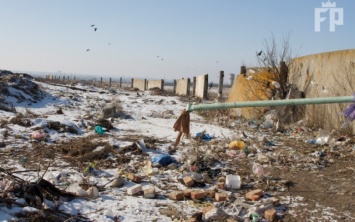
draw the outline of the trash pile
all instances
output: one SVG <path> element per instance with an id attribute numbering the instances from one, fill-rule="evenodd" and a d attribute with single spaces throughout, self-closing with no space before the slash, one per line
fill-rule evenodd
<path id="1" fill-rule="evenodd" d="M 116 89 L 115 94 L 94 90 L 83 95 L 77 92 L 76 87 L 54 86 L 39 82 L 35 83 L 45 90 L 43 101 L 47 105 L 40 108 L 27 107 L 27 112 L 14 113 L 1 110 L 0 153 L 2 160 L 0 167 L 0 220 L 77 221 L 259 221 L 355 220 L 354 212 L 343 206 L 351 203 L 353 177 L 355 170 L 355 139 L 342 131 L 311 130 L 304 120 L 287 126 L 276 128 L 278 124 L 273 112 L 269 112 L 260 120 L 250 120 L 230 119 L 228 124 L 234 127 L 208 123 L 200 116 L 191 112 L 188 129 L 182 124 L 173 129 L 174 124 L 185 104 L 171 98 L 155 93 L 144 92 L 137 96 L 137 92 Z M 94 101 L 111 101 L 119 98 L 120 116 L 113 107 L 105 111 L 102 103 Z M 340 200 L 343 204 L 327 202 L 328 198 Z"/>

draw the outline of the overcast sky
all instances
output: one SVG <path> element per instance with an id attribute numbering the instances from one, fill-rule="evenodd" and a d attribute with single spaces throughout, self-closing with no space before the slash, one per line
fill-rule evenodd
<path id="1" fill-rule="evenodd" d="M 321 23 L 321 32 L 315 32 L 315 8 L 321 8 L 322 1 L 314 0 L 141 0 L 0 0 L 0 68 L 15 71 L 62 73 L 70 75 L 87 74 L 106 77 L 131 77 L 169 80 L 209 74 L 210 80 L 216 82 L 220 70 L 224 70 L 226 74 L 239 73 L 241 64 L 252 66 L 256 65 L 256 52 L 263 50 L 263 42 L 273 34 L 276 40 L 280 40 L 282 36 L 291 33 L 290 42 L 295 55 L 299 56 L 323 52 L 355 48 L 355 0 L 338 0 L 335 7 L 344 9 L 343 25 L 335 25 L 335 32 L 329 32 L 329 11 L 320 15 L 327 19 Z"/>

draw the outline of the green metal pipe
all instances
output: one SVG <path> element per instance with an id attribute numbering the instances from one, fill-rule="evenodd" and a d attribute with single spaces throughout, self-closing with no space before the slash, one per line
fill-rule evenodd
<path id="1" fill-rule="evenodd" d="M 342 103 L 350 103 L 355 101 L 353 96 L 345 96 L 341 97 L 330 97 L 312 98 L 296 99 L 274 100 L 255 101 L 235 102 L 225 103 L 203 104 L 195 105 L 191 104 L 187 104 L 186 109 L 189 112 L 201 110 L 209 110 L 224 109 L 237 108 L 254 107 L 277 106 L 296 105 L 319 104 Z"/>

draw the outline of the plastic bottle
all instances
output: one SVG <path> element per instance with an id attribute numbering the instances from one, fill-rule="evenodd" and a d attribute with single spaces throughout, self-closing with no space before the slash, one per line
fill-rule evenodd
<path id="1" fill-rule="evenodd" d="M 252 214 L 252 222 L 258 222 L 259 220 L 258 219 L 258 215 L 256 214 Z"/>

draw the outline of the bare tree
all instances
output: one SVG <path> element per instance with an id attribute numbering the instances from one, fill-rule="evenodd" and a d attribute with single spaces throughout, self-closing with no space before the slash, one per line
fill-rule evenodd
<path id="1" fill-rule="evenodd" d="M 260 51 L 256 52 L 257 61 L 258 61 L 257 67 L 248 69 L 248 73 L 244 75 L 248 81 L 243 81 L 245 82 L 244 86 L 247 90 L 244 96 L 244 100 L 263 100 L 272 98 L 273 99 L 286 99 L 290 90 L 290 84 L 288 84 L 288 77 L 289 69 L 292 65 L 293 51 L 290 42 L 291 32 L 286 35 L 283 34 L 280 40 L 277 40 L 272 33 L 271 37 L 263 41 L 263 47 Z M 297 107 L 289 106 L 277 109 L 280 115 L 286 118 L 279 119 L 283 122 L 290 121 L 295 119 L 291 114 L 300 113 Z M 259 116 L 263 114 L 268 108 L 263 107 L 261 108 L 253 108 L 252 112 Z M 290 115 L 287 116 L 283 115 L 288 112 Z M 298 90 L 296 94 L 299 94 Z"/>
<path id="2" fill-rule="evenodd" d="M 286 35 L 283 35 L 279 42 L 277 42 L 273 34 L 272 34 L 270 38 L 264 40 L 263 49 L 257 54 L 257 58 L 259 67 L 258 71 L 268 73 L 266 82 L 264 78 L 258 85 L 264 89 L 270 87 L 275 89 L 274 93 L 276 93 L 275 97 L 279 99 L 285 99 L 287 95 L 289 89 L 288 80 L 288 71 L 292 61 L 292 49 L 290 43 L 291 32 Z M 270 84 L 274 82 L 275 85 L 271 86 Z"/>

